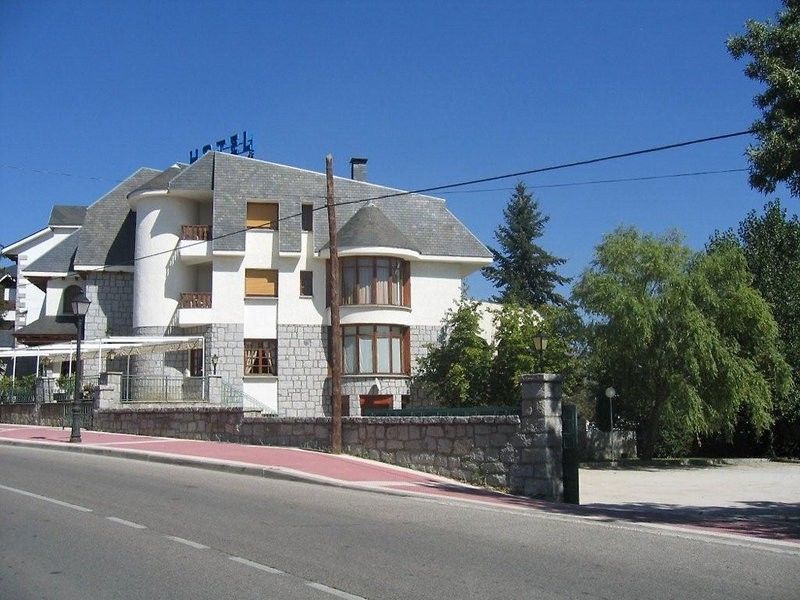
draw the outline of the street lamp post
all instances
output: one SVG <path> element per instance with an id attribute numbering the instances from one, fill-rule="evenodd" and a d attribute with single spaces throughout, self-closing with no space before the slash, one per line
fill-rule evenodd
<path id="1" fill-rule="evenodd" d="M 615 389 L 612 385 L 605 389 L 605 396 L 608 398 L 609 402 L 610 432 L 609 430 L 612 464 L 615 458 L 614 454 L 613 419 L 613 400 L 617 394 Z"/>
<path id="2" fill-rule="evenodd" d="M 81 290 L 78 294 L 74 296 L 71 302 L 71 306 L 73 313 L 76 317 L 77 336 L 76 340 L 76 373 L 72 409 L 72 428 L 69 442 L 74 443 L 81 443 L 81 407 L 80 400 L 82 381 L 81 342 L 84 318 L 91 303 Z"/>
<path id="3" fill-rule="evenodd" d="M 540 332 L 536 334 L 533 338 L 534 347 L 538 351 L 539 355 L 539 359 L 538 366 L 539 372 L 543 372 L 544 359 L 543 358 L 544 351 L 546 350 L 548 342 L 548 336 Z"/>
<path id="4" fill-rule="evenodd" d="M 212 355 L 211 359 L 213 371 L 213 375 L 217 375 L 217 366 L 219 358 L 217 354 L 216 353 Z"/>

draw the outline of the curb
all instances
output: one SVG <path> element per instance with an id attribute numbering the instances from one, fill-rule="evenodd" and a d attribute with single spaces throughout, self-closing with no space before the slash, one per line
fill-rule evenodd
<path id="1" fill-rule="evenodd" d="M 100 448 L 95 446 L 71 445 L 46 442 L 0 439 L 0 445 L 12 446 L 114 457 L 168 465 L 192 467 L 201 469 L 287 481 L 316 484 L 334 488 L 344 489 L 405 497 L 424 498 L 439 501 L 458 501 L 505 508 L 517 508 L 483 500 L 446 496 L 414 491 L 372 486 L 310 474 L 283 467 L 269 467 L 219 459 L 187 457 L 173 454 L 142 451 L 127 449 Z M 510 498 L 518 497 L 497 492 Z M 435 477 L 446 480 L 440 476 Z"/>

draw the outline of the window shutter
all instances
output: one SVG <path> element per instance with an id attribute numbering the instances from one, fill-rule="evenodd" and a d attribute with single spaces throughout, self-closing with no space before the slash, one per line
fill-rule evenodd
<path id="1" fill-rule="evenodd" d="M 278 294 L 278 271 L 266 269 L 246 269 L 245 274 L 245 296 L 269 296 L 276 297 Z"/>
<path id="2" fill-rule="evenodd" d="M 249 202 L 247 205 L 247 210 L 246 227 L 257 227 L 263 229 L 277 229 L 278 217 L 278 203 Z"/>

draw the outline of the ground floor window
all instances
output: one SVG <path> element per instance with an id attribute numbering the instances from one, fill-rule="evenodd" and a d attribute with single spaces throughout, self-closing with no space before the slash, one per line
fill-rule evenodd
<path id="1" fill-rule="evenodd" d="M 357 326 L 343 326 L 343 373 L 348 374 L 409 374 L 410 370 L 408 360 L 409 340 L 408 327 L 385 325 L 355 325 Z"/>
<path id="2" fill-rule="evenodd" d="M 244 375 L 277 375 L 277 339 L 244 339 Z"/>

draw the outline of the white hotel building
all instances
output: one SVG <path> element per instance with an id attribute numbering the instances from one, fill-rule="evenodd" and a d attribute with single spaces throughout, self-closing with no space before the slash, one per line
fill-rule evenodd
<path id="1" fill-rule="evenodd" d="M 141 169 L 85 209 L 85 217 L 79 207 L 56 207 L 54 213 L 69 215 L 68 225 L 52 223 L 45 229 L 3 249 L 3 254 L 18 262 L 16 345 L 34 345 L 74 338 L 75 326 L 64 316 L 72 293 L 81 287 L 92 302 L 83 338 L 90 340 L 113 336 L 203 336 L 205 352 L 177 351 L 136 357 L 129 366 L 134 376 L 215 374 L 281 416 L 316 416 L 329 414 L 329 346 L 330 312 L 327 299 L 328 241 L 325 174 L 212 151 L 191 165 L 177 164 L 164 171 Z M 444 200 L 419 194 L 397 195 L 399 191 L 365 182 L 366 159 L 351 159 L 351 179 L 335 178 L 335 189 L 337 206 L 338 241 L 342 272 L 343 394 L 350 414 L 358 414 L 361 406 L 399 407 L 414 394 L 409 382 L 416 360 L 438 336 L 443 318 L 460 296 L 462 279 L 491 261 L 491 252 L 446 208 Z M 122 371 L 118 358 L 106 361 L 105 369 Z"/>

